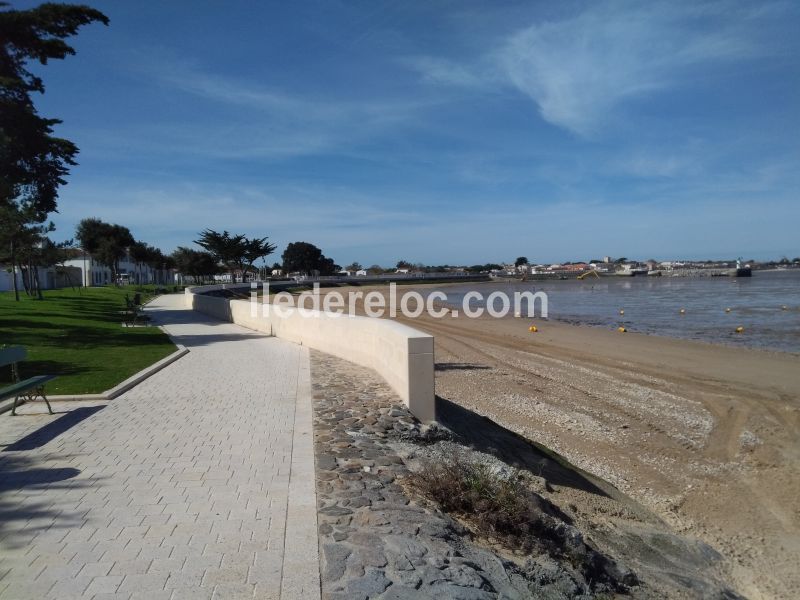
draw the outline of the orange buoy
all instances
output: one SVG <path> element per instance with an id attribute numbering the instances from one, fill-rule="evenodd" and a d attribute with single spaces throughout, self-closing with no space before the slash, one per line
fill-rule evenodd
<path id="1" fill-rule="evenodd" d="M 618 329 L 618 332 L 624 333 L 628 331 L 627 330 L 625 327 L 620 326 Z"/>
<path id="2" fill-rule="evenodd" d="M 538 330 L 538 328 L 534 325 L 533 325 L 529 327 L 529 332 L 537 332 Z"/>

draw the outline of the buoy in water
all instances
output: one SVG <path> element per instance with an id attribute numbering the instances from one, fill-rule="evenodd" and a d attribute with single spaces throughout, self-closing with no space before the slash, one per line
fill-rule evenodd
<path id="1" fill-rule="evenodd" d="M 624 333 L 628 331 L 627 330 L 625 327 L 620 326 L 618 329 L 618 332 Z"/>
<path id="2" fill-rule="evenodd" d="M 684 308 L 681 308 L 679 311 L 679 313 L 682 315 L 686 313 L 684 312 L 686 312 Z"/>
<path id="3" fill-rule="evenodd" d="M 744 327 L 740 326 L 735 329 L 736 334 L 737 333 L 743 333 L 744 331 Z"/>
<path id="4" fill-rule="evenodd" d="M 620 309 L 619 312 L 620 315 L 624 315 L 624 309 Z"/>
<path id="5" fill-rule="evenodd" d="M 537 332 L 538 330 L 538 328 L 534 325 L 533 325 L 529 327 L 529 332 Z"/>
<path id="6" fill-rule="evenodd" d="M 788 307 L 786 305 L 782 305 L 781 309 L 784 311 L 788 310 Z"/>
<path id="7" fill-rule="evenodd" d="M 730 313 L 732 309 L 730 307 L 726 307 L 725 310 L 726 313 Z"/>

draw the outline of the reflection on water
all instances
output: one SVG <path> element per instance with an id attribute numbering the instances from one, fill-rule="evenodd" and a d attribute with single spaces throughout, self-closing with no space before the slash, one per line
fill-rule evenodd
<path id="1" fill-rule="evenodd" d="M 549 299 L 549 315 L 551 319 L 612 328 L 623 325 L 632 331 L 700 340 L 794 352 L 800 352 L 800 270 L 784 271 L 754 272 L 753 277 L 736 279 L 727 277 L 689 278 L 655 277 L 606 277 L 598 280 L 538 281 L 511 283 L 467 284 L 442 288 L 447 293 L 449 304 L 460 305 L 464 294 L 474 289 L 486 296 L 493 291 L 502 290 L 512 295 L 516 291 L 534 290 L 547 292 Z M 743 334 L 733 332 L 739 326 L 746 328 Z M 618 314 L 624 308 L 624 317 Z M 686 314 L 679 314 L 682 307 Z"/>

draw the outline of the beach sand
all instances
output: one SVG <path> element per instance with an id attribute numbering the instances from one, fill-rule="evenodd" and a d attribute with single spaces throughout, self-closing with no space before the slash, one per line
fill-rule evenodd
<path id="1" fill-rule="evenodd" d="M 609 482 L 649 510 L 671 530 L 706 542 L 724 556 L 716 574 L 749 598 L 794 598 L 800 585 L 800 419 L 800 355 L 753 350 L 524 318 L 435 318 L 425 315 L 414 319 L 396 319 L 435 336 L 437 396 L 487 417 L 523 436 L 560 453 L 578 467 Z M 591 531 L 616 526 L 608 504 L 571 490 L 554 490 Z M 535 323 L 540 331 L 530 334 L 528 326 Z"/>

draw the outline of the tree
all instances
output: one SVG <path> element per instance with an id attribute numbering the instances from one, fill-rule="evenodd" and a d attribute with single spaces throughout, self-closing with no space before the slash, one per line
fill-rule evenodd
<path id="1" fill-rule="evenodd" d="M 400 260 L 396 263 L 396 267 L 399 271 L 399 269 L 409 269 L 413 266 L 412 265 L 411 263 L 405 260 Z"/>
<path id="2" fill-rule="evenodd" d="M 232 282 L 234 279 L 234 270 L 237 259 L 243 250 L 243 244 L 244 236 L 240 235 L 236 236 L 231 236 L 227 231 L 219 232 L 207 229 L 200 233 L 199 239 L 194 242 L 212 255 L 217 263 L 222 265 L 231 273 Z"/>
<path id="3" fill-rule="evenodd" d="M 523 256 L 521 256 L 516 259 L 514 264 L 516 268 L 517 267 L 524 266 L 529 264 L 528 258 Z"/>
<path id="4" fill-rule="evenodd" d="M 349 265 L 345 267 L 345 270 L 351 272 L 356 272 L 362 270 L 363 270 L 363 268 L 361 264 L 357 262 L 354 262 Z"/>
<path id="5" fill-rule="evenodd" d="M 172 258 L 179 272 L 184 275 L 190 276 L 194 279 L 195 283 L 201 282 L 212 277 L 221 271 L 219 265 L 211 253 L 204 251 L 200 251 L 184 247 L 179 247 L 172 253 Z"/>
<path id="6" fill-rule="evenodd" d="M 59 186 L 66 184 L 65 178 L 78 152 L 78 147 L 69 140 L 53 137 L 53 127 L 62 121 L 39 117 L 31 97 L 31 93 L 44 93 L 44 82 L 27 68 L 28 61 L 37 61 L 43 65 L 52 59 L 63 59 L 76 51 L 63 40 L 76 34 L 81 26 L 97 21 L 108 24 L 108 18 L 99 11 L 84 6 L 44 4 L 36 8 L 22 11 L 7 9 L 8 3 L 0 3 L 0 43 L 0 232 L 7 244 L 12 265 L 16 265 L 21 237 L 25 236 L 26 228 L 44 223 L 49 213 L 56 210 Z M 14 276 L 15 298 L 20 300 Z"/>
<path id="7" fill-rule="evenodd" d="M 287 273 L 295 272 L 299 272 L 307 274 L 332 275 L 341 269 L 335 264 L 333 260 L 324 256 L 319 248 L 312 244 L 305 242 L 293 242 L 288 245 L 282 256 L 284 268 Z"/>
<path id="8" fill-rule="evenodd" d="M 246 273 L 253 268 L 255 261 L 273 253 L 276 247 L 268 242 L 268 238 L 248 238 L 242 234 L 232 235 L 228 231 L 219 232 L 207 229 L 199 234 L 199 238 L 196 243 L 214 256 L 215 260 L 224 265 L 231 274 L 232 281 L 235 281 L 235 270 L 238 269 L 242 275 L 242 281 L 246 281 Z"/>
<path id="9" fill-rule="evenodd" d="M 245 238 L 244 243 L 244 249 L 243 260 L 246 265 L 242 270 L 244 282 L 246 272 L 253 269 L 253 265 L 258 259 L 263 258 L 275 252 L 276 246 L 268 242 L 268 237 L 262 238 Z"/>
<path id="10" fill-rule="evenodd" d="M 86 218 L 79 222 L 76 231 L 76 237 L 84 251 L 88 253 L 98 262 L 108 267 L 112 272 L 112 279 L 116 285 L 118 277 L 119 260 L 124 257 L 130 248 L 136 243 L 133 236 L 128 228 L 120 225 L 107 223 L 95 218 Z"/>

